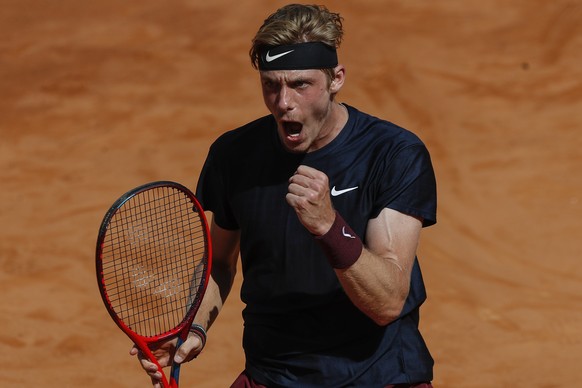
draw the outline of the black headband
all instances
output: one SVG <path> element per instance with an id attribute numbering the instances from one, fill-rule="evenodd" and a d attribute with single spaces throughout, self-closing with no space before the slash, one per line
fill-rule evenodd
<path id="1" fill-rule="evenodd" d="M 260 50 L 259 70 L 263 71 L 276 70 L 294 70 L 317 69 L 333 68 L 338 65 L 337 53 L 335 48 L 321 42 L 306 42 L 296 44 L 266 47 Z"/>

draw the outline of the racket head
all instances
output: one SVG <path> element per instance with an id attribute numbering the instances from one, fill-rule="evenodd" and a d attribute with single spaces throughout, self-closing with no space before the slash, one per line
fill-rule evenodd
<path id="1" fill-rule="evenodd" d="M 147 345 L 180 335 L 185 338 L 203 297 L 210 274 L 212 258 L 209 228 L 203 209 L 193 193 L 183 185 L 170 181 L 155 181 L 132 189 L 116 200 L 105 215 L 99 229 L 96 251 L 96 270 L 98 285 L 105 307 L 116 324 L 140 349 L 151 360 L 158 364 Z"/>

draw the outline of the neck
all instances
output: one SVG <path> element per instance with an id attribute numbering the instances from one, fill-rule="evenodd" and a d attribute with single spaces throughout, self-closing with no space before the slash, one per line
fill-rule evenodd
<path id="1" fill-rule="evenodd" d="M 347 108 L 340 103 L 332 102 L 329 113 L 326 119 L 323 123 L 323 127 L 319 137 L 316 142 L 317 146 L 312 148 L 310 151 L 314 151 L 322 148 L 334 140 L 340 133 L 347 123 L 349 116 Z"/>

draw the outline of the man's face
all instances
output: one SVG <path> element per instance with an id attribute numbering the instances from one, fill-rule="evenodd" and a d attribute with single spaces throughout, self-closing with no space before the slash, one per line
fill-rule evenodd
<path id="1" fill-rule="evenodd" d="M 325 73 L 320 70 L 297 70 L 261 71 L 260 76 L 264 101 L 267 107 L 277 121 L 279 136 L 283 145 L 288 151 L 298 153 L 314 151 L 329 143 L 337 133 L 333 133 L 337 130 L 336 116 L 331 113 L 334 105 L 333 98 L 343 83 L 343 68 L 341 68 L 340 80 L 336 79 L 330 83 Z"/>

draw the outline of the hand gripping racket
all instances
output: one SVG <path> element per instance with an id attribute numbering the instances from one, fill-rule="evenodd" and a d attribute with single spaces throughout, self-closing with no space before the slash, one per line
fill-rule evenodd
<path id="1" fill-rule="evenodd" d="M 148 345 L 178 336 L 177 348 L 187 337 L 190 327 L 203 297 L 211 268 L 211 246 L 208 225 L 202 208 L 192 192 L 176 182 L 160 181 L 146 184 L 129 191 L 119 198 L 106 213 L 99 230 L 96 252 L 96 269 L 99 288 L 105 307 L 115 322 L 146 356 L 157 365 L 163 376 L 162 382 L 165 387 L 178 387 L 179 364 L 172 364 L 169 384 L 163 371 Z"/>

